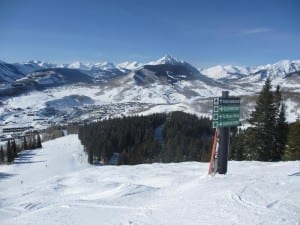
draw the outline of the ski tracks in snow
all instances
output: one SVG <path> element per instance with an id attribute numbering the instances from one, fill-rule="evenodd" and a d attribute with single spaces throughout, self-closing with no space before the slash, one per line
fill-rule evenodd
<path id="1" fill-rule="evenodd" d="M 162 164 L 149 164 L 133 166 L 89 166 L 83 158 L 81 146 L 75 134 L 43 144 L 44 148 L 28 160 L 46 162 L 19 164 L 0 167 L 0 172 L 16 175 L 0 180 L 0 224 L 11 225 L 39 224 L 48 225 L 59 225 L 63 224 L 84 225 L 100 224 L 105 225 L 149 225 L 156 224 L 160 225 L 207 224 L 238 225 L 267 224 L 278 225 L 299 224 L 300 202 L 299 187 L 300 183 L 299 176 L 288 176 L 299 172 L 299 162 L 264 163 L 256 162 L 229 162 L 229 171 L 227 175 L 207 176 L 208 164 L 204 163 L 193 162 Z M 25 182 L 20 185 L 20 179 Z"/>

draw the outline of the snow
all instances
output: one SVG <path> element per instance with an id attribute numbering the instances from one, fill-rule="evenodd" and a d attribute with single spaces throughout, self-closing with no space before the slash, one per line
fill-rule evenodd
<path id="1" fill-rule="evenodd" d="M 95 69 L 108 70 L 112 70 L 116 68 L 114 64 L 109 62 L 99 62 L 92 64 L 94 63 L 84 63 L 77 61 L 78 62 L 74 62 L 70 64 L 67 64 L 66 66 L 67 68 L 76 69 L 84 70 L 85 71 L 89 71 Z"/>
<path id="2" fill-rule="evenodd" d="M 144 65 L 140 63 L 136 62 L 138 61 L 129 62 L 128 61 L 118 64 L 118 67 L 122 69 L 135 70 L 140 67 Z"/>
<path id="3" fill-rule="evenodd" d="M 216 66 L 210 67 L 206 69 L 200 70 L 201 73 L 211 78 L 216 79 L 223 79 L 227 78 L 228 79 L 239 78 L 241 77 L 249 74 L 249 68 L 245 67 L 235 66 L 231 65 L 221 66 L 223 65 L 218 65 Z"/>
<path id="4" fill-rule="evenodd" d="M 67 68 L 74 69 L 79 69 L 86 70 L 90 69 L 90 64 L 85 64 L 81 62 L 77 61 L 75 62 L 74 62 L 68 65 Z"/>
<path id="5" fill-rule="evenodd" d="M 286 117 L 286 121 L 289 123 L 295 122 L 300 115 L 299 105 L 295 102 L 291 101 L 291 99 L 286 99 L 288 100 L 285 100 L 284 104 L 286 108 L 286 113 L 288 116 Z"/>
<path id="6" fill-rule="evenodd" d="M 179 60 L 169 55 L 166 55 L 161 58 L 155 61 L 153 61 L 146 64 L 151 65 L 169 64 L 174 65 L 178 64 L 182 64 L 185 63 L 181 60 Z"/>
<path id="7" fill-rule="evenodd" d="M 208 163 L 191 162 L 163 164 L 148 164 L 133 166 L 91 166 L 86 163 L 86 157 L 83 153 L 83 149 L 76 135 L 71 135 L 44 143 L 42 149 L 24 151 L 17 160 L 15 164 L 0 166 L 0 223 L 8 225 L 33 224 L 55 225 L 60 224 L 106 224 L 139 225 L 162 224 L 166 225 L 201 224 L 299 224 L 300 201 L 299 180 L 300 162 L 229 162 L 228 175 L 217 175 L 213 177 L 207 175 Z"/>
<path id="8" fill-rule="evenodd" d="M 295 72 L 300 71 L 300 60 L 282 60 L 273 64 L 269 64 L 260 66 L 252 67 L 253 68 L 239 66 L 229 65 L 224 66 L 220 65 L 215 66 L 204 69 L 200 69 L 201 73 L 211 78 L 216 79 L 233 79 L 237 78 L 249 83 L 259 81 L 266 77 L 271 77 L 272 79 L 277 78 L 284 78 L 287 74 Z"/>
<path id="9" fill-rule="evenodd" d="M 95 63 L 92 68 L 96 68 L 104 70 L 112 70 L 116 68 L 114 64 L 109 62 L 98 62 L 100 63 Z"/>
<path id="10" fill-rule="evenodd" d="M 295 61 L 289 60 L 282 60 L 272 64 L 268 64 L 264 66 L 259 66 L 255 68 L 252 69 L 252 73 L 254 73 L 261 70 L 267 70 L 268 77 L 269 76 L 273 78 L 278 77 L 284 78 L 287 74 L 291 73 L 296 72 L 300 70 L 300 60 L 293 60 Z"/>

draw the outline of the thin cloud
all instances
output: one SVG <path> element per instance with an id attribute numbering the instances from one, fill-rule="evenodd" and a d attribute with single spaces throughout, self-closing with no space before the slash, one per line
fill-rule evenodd
<path id="1" fill-rule="evenodd" d="M 241 34 L 242 35 L 251 35 L 270 32 L 273 30 L 269 28 L 253 28 L 251 29 L 247 29 L 242 31 Z"/>

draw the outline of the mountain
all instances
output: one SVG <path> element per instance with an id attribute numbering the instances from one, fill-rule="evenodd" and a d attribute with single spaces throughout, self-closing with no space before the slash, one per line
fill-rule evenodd
<path id="1" fill-rule="evenodd" d="M 256 75 L 259 74 L 261 78 L 271 77 L 272 79 L 281 78 L 285 78 L 294 74 L 296 74 L 300 75 L 300 60 L 290 61 L 292 60 L 283 60 L 272 64 L 268 64 L 264 66 L 259 66 L 255 68 L 252 69 L 252 75 Z"/>
<path id="2" fill-rule="evenodd" d="M 24 78 L 16 81 L 20 82 L 26 79 L 31 80 L 36 83 L 36 84 L 41 86 L 45 86 L 49 85 L 50 86 L 54 85 L 67 84 L 83 82 L 86 83 L 92 83 L 92 78 L 78 70 L 74 69 L 64 68 L 53 68 L 49 69 L 45 69 L 33 72 L 34 73 L 29 74 Z"/>
<path id="3" fill-rule="evenodd" d="M 120 69 L 131 70 L 135 70 L 143 65 L 144 64 L 139 63 L 136 61 L 130 62 L 126 61 L 126 62 L 121 63 L 117 65 Z"/>
<path id="4" fill-rule="evenodd" d="M 129 99 L 128 96 L 135 96 L 130 98 L 135 101 L 138 99 L 146 99 L 141 93 L 133 93 L 131 90 L 138 86 L 143 88 L 153 96 L 157 93 L 169 91 L 162 94 L 168 97 L 166 102 L 175 102 L 170 97 L 170 93 L 175 94 L 175 93 L 184 95 L 187 99 L 192 96 L 197 96 L 206 97 L 215 95 L 222 90 L 227 90 L 240 95 L 258 92 L 261 88 L 266 77 L 271 77 L 273 86 L 280 84 L 284 90 L 289 91 L 300 92 L 300 60 L 288 61 L 290 60 L 283 60 L 276 63 L 262 66 L 252 67 L 244 67 L 231 65 L 223 66 L 219 65 L 201 70 L 197 69 L 187 62 L 175 58 L 169 55 L 167 55 L 157 60 L 143 64 L 136 62 L 126 62 L 118 65 L 108 62 L 88 63 L 76 62 L 69 64 L 52 64 L 36 60 L 23 63 L 17 63 L 11 64 L 3 62 L 0 63 L 0 95 L 4 96 L 8 94 L 11 95 L 21 92 L 16 90 L 36 90 L 36 88 L 45 88 L 80 83 L 85 83 L 101 85 L 104 84 L 111 89 L 118 88 L 116 99 Z M 155 86 L 160 85 L 165 87 L 159 90 L 149 90 Z"/>
<path id="5" fill-rule="evenodd" d="M 168 55 L 166 55 L 158 60 L 153 62 L 148 63 L 142 66 L 133 72 L 133 77 L 137 85 L 145 85 L 157 82 L 162 83 L 173 83 L 184 80 L 197 80 L 199 79 L 204 81 L 209 82 L 210 79 L 204 76 L 194 67 L 188 63 L 174 58 Z"/>
<path id="6" fill-rule="evenodd" d="M 219 65 L 203 69 L 197 69 L 188 63 L 168 55 L 167 55 L 157 60 L 143 64 L 136 62 L 126 62 L 118 64 L 117 66 L 110 62 L 84 63 L 78 61 L 70 64 L 53 64 L 37 60 L 33 60 L 22 63 L 15 63 L 11 64 L 0 61 L 0 83 L 10 83 L 32 72 L 45 69 L 61 68 L 76 69 L 92 77 L 97 81 L 106 81 L 116 77 L 123 76 L 130 73 L 134 73 L 134 77 L 138 85 L 156 82 L 156 81 L 173 83 L 183 80 L 193 80 L 198 79 L 205 80 L 209 83 L 213 80 L 223 83 L 232 83 L 244 85 L 247 83 L 260 82 L 267 77 L 271 77 L 274 80 L 279 79 L 288 79 L 288 77 L 294 77 L 300 74 L 300 60 L 284 60 L 271 64 L 253 67 L 245 67 L 233 65 L 227 65 L 225 66 Z"/>
<path id="7" fill-rule="evenodd" d="M 15 80 L 20 78 L 24 76 L 25 74 L 16 67 L 15 65 L 7 63 L 3 61 L 0 61 L 0 84 L 3 83 L 9 83 L 15 81 Z"/>
<path id="8" fill-rule="evenodd" d="M 185 62 L 181 60 L 175 58 L 169 55 L 166 55 L 161 58 L 155 61 L 149 62 L 148 65 L 159 65 L 164 64 L 175 65 L 184 64 Z"/>
<path id="9" fill-rule="evenodd" d="M 39 70 L 52 68 L 56 68 L 58 66 L 55 64 L 53 64 L 37 60 L 31 60 L 26 62 L 20 63 L 14 63 L 13 65 L 17 67 L 19 71 L 20 71 L 25 75 L 33 72 Z"/>
<path id="10" fill-rule="evenodd" d="M 81 71 L 93 77 L 97 81 L 106 81 L 119 76 L 125 75 L 125 74 L 130 71 L 119 69 L 121 68 L 116 67 L 113 63 L 107 62 L 99 62 L 101 63 L 96 63 L 90 66 L 91 67 L 87 70 L 83 70 Z"/>
<path id="11" fill-rule="evenodd" d="M 66 67 L 70 69 L 74 69 L 85 70 L 89 70 L 91 66 L 91 64 L 85 64 L 81 62 L 77 61 L 78 62 L 74 62 L 69 64 L 64 67 Z"/>
<path id="12" fill-rule="evenodd" d="M 87 63 L 75 62 L 65 66 L 67 68 L 73 69 L 77 69 L 86 74 L 92 77 L 97 81 L 105 81 L 109 80 L 118 76 L 124 75 L 124 74 L 129 71 L 125 70 L 125 71 L 120 68 L 115 66 L 113 63 L 107 62 L 103 62 L 93 63 L 95 64 Z"/>
<path id="13" fill-rule="evenodd" d="M 250 69 L 246 67 L 235 66 L 229 65 L 224 66 L 220 65 L 217 65 L 206 69 L 200 70 L 201 73 L 213 79 L 238 79 L 249 75 L 250 73 Z"/>
<path id="14" fill-rule="evenodd" d="M 231 65 L 223 66 L 219 65 L 204 69 L 200 70 L 203 74 L 209 77 L 217 80 L 221 80 L 244 79 L 247 81 L 252 82 L 254 81 L 257 82 L 261 81 L 268 77 L 272 79 L 282 78 L 286 78 L 294 74 L 300 74 L 300 60 L 283 60 L 277 62 L 273 64 L 269 64 L 250 68 L 248 67 L 235 66 Z"/>
<path id="15" fill-rule="evenodd" d="M 241 119 L 242 123 L 248 118 L 255 104 L 256 93 L 260 91 L 264 83 L 266 76 L 272 77 L 272 84 L 274 88 L 278 83 L 282 88 L 287 110 L 287 118 L 288 122 L 294 122 L 298 116 L 300 104 L 299 98 L 300 86 L 299 61 L 281 61 L 277 63 L 253 68 L 234 66 L 218 66 L 202 70 L 198 70 L 190 64 L 167 55 L 155 61 L 143 64 L 135 63 L 126 63 L 117 65 L 107 62 L 102 62 L 90 64 L 78 62 L 70 64 L 54 64 L 37 61 L 30 61 L 26 63 L 14 64 L 0 62 L 0 76 L 1 80 L 0 87 L 0 132 L 2 126 L 9 126 L 16 125 L 32 126 L 43 129 L 54 123 L 64 124 L 66 122 L 81 122 L 85 120 L 92 121 L 106 118 L 140 114 L 145 115 L 160 112 L 182 111 L 204 116 L 211 116 L 211 98 L 222 95 L 222 91 L 230 91 L 230 96 L 242 96 Z"/>
<path id="16" fill-rule="evenodd" d="M 0 89 L 0 96 L 6 96 L 17 95 L 28 91 L 35 90 L 41 90 L 46 88 L 62 86 L 63 85 L 67 85 L 79 83 L 86 83 L 93 84 L 93 79 L 89 76 L 81 72 L 80 70 L 64 68 L 53 68 L 51 69 L 44 69 L 33 72 L 26 75 L 21 78 L 14 81 Z"/>

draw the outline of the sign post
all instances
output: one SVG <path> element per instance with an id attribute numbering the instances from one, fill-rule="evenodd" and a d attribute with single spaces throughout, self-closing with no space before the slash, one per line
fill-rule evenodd
<path id="1" fill-rule="evenodd" d="M 222 91 L 222 97 L 217 97 L 213 99 L 213 128 L 216 128 L 217 137 L 216 140 L 217 143 L 214 145 L 216 149 L 212 151 L 211 163 L 210 167 L 211 168 L 209 173 L 213 173 L 226 174 L 227 170 L 229 146 L 230 133 L 230 127 L 239 126 L 240 122 L 239 123 L 240 115 L 240 98 L 233 97 L 229 97 L 229 91 Z"/>

